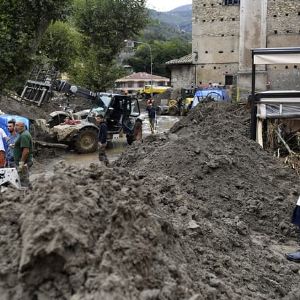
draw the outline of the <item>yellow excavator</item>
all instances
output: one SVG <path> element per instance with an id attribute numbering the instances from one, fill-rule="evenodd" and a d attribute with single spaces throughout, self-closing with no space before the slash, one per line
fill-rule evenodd
<path id="1" fill-rule="evenodd" d="M 158 114 L 165 115 L 173 115 L 171 116 L 179 115 L 183 116 L 187 114 L 190 109 L 192 105 L 194 94 L 194 89 L 186 89 L 182 88 L 181 91 L 181 96 L 177 99 L 175 99 L 161 100 L 161 104 L 158 108 Z"/>

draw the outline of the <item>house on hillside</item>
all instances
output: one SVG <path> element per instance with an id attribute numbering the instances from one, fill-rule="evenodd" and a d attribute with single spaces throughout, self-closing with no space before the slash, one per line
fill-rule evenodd
<path id="1" fill-rule="evenodd" d="M 115 89 L 121 92 L 135 93 L 136 92 L 142 89 L 145 85 L 149 85 L 152 83 L 153 86 L 168 86 L 170 81 L 170 79 L 165 77 L 155 75 L 144 72 L 139 72 L 137 73 L 133 73 L 125 77 L 116 80 L 115 83 L 116 87 Z"/>
<path id="2" fill-rule="evenodd" d="M 195 82 L 195 65 L 193 65 L 192 58 L 192 54 L 189 54 L 178 59 L 174 59 L 166 62 L 166 66 L 170 69 L 171 75 L 171 86 L 175 89 L 186 88 L 190 88 Z"/>
<path id="3" fill-rule="evenodd" d="M 192 23 L 193 29 L 192 37 L 193 63 L 196 69 L 195 76 L 197 85 L 200 81 L 204 83 L 213 82 L 223 85 L 230 85 L 236 82 L 239 87 L 249 90 L 251 83 L 251 70 L 252 66 L 251 53 L 251 48 L 300 47 L 300 0 L 294 0 L 193 0 L 193 19 Z M 272 89 L 300 89 L 300 65 L 294 64 L 258 66 L 259 72 L 257 79 L 258 89 L 265 89 L 271 86 Z"/>

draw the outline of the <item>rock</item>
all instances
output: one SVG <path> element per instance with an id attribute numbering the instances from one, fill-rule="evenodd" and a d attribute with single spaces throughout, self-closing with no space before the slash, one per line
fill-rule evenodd
<path id="1" fill-rule="evenodd" d="M 190 220 L 188 224 L 188 228 L 191 229 L 195 229 L 200 227 L 195 220 Z"/>
<path id="2" fill-rule="evenodd" d="M 159 298 L 160 290 L 158 289 L 153 289 L 151 290 L 146 290 L 142 291 L 140 295 L 139 300 L 158 300 Z"/>

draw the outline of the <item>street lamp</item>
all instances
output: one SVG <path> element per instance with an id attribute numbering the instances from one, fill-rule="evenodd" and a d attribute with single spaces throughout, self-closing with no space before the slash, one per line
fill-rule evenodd
<path id="1" fill-rule="evenodd" d="M 124 40 L 125 43 L 127 43 L 127 45 L 131 42 L 133 43 L 142 44 L 146 45 L 149 49 L 150 55 L 150 66 L 151 82 L 151 99 L 153 96 L 153 90 L 152 86 L 153 82 L 152 77 L 153 73 L 152 68 L 153 63 L 152 54 L 152 50 L 150 44 L 146 43 L 147 42 L 143 42 L 132 40 Z"/>

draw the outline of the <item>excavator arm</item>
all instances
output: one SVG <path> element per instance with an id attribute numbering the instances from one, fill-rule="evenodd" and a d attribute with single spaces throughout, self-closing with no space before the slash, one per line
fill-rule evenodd
<path id="1" fill-rule="evenodd" d="M 97 94 L 87 89 L 74 85 L 72 85 L 68 82 L 64 80 L 56 80 L 54 84 L 54 90 L 64 93 L 68 95 L 73 95 L 84 98 L 90 100 L 95 100 L 97 95 Z"/>
<path id="2" fill-rule="evenodd" d="M 74 95 L 80 97 L 84 98 L 88 100 L 93 100 L 97 99 L 97 94 L 87 89 L 77 86 L 71 84 L 64 80 L 59 80 L 54 76 L 52 71 L 46 70 L 40 70 L 32 74 L 26 82 L 21 95 L 21 98 L 32 103 L 37 104 L 37 106 L 41 106 L 45 102 L 49 100 L 53 95 L 54 90 L 55 91 L 64 93 L 68 96 Z"/>

